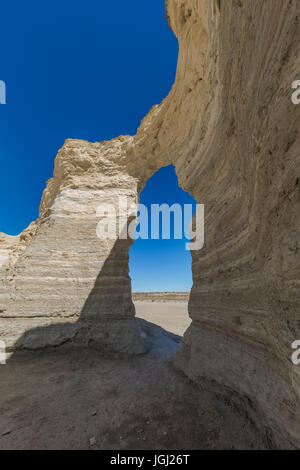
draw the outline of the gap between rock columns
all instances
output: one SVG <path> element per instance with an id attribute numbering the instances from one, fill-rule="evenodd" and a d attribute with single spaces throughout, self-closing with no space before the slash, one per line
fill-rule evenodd
<path id="1" fill-rule="evenodd" d="M 300 369 L 291 363 L 291 343 L 300 337 L 299 251 L 300 225 L 298 176 L 300 171 L 299 138 L 300 107 L 291 103 L 291 82 L 297 78 L 300 53 L 300 2 L 287 0 L 263 2 L 256 0 L 250 2 L 198 0 L 168 0 L 166 6 L 169 23 L 178 38 L 180 46 L 176 79 L 169 96 L 145 117 L 135 137 L 121 137 L 112 141 L 92 144 L 82 141 L 67 141 L 56 159 L 53 179 L 48 182 L 41 204 L 39 220 L 17 239 L 5 239 L 5 262 L 1 268 L 0 305 L 0 333 L 12 348 L 26 345 L 60 344 L 72 338 L 76 340 L 97 341 L 116 344 L 115 338 L 125 342 L 123 351 L 136 340 L 134 322 L 128 273 L 128 245 L 97 246 L 95 204 L 99 199 L 112 201 L 121 192 L 134 199 L 149 177 L 160 167 L 171 163 L 175 165 L 180 185 L 205 206 L 205 248 L 199 252 L 193 252 L 193 287 L 190 298 L 189 313 L 193 322 L 185 337 L 176 363 L 189 376 L 235 401 L 278 446 L 300 446 Z M 91 328 L 100 318 L 103 329 Z"/>

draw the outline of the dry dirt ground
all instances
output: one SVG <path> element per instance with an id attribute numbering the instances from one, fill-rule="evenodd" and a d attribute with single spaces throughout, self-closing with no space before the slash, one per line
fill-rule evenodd
<path id="1" fill-rule="evenodd" d="M 0 366 L 0 449 L 106 449 L 111 450 L 168 449 L 230 449 L 267 448 L 268 444 L 253 423 L 229 401 L 225 402 L 207 391 L 204 386 L 194 384 L 173 366 L 173 358 L 180 342 L 180 338 L 141 320 L 153 335 L 153 347 L 148 354 L 134 357 L 130 356 L 106 355 L 99 350 L 74 348 L 68 346 L 35 352 L 21 352 L 14 355 L 5 366 Z M 153 309 L 159 309 L 159 305 L 152 305 Z"/>
<path id="2" fill-rule="evenodd" d="M 192 321 L 188 315 L 187 302 L 177 301 L 168 301 L 162 302 L 140 301 L 136 300 L 135 303 L 137 317 L 144 319 L 162 327 L 168 331 L 177 335 L 182 336 Z"/>

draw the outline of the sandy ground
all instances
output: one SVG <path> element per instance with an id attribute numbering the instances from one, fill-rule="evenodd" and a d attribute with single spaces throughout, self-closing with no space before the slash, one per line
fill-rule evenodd
<path id="1" fill-rule="evenodd" d="M 173 335 L 141 319 L 142 325 L 152 334 L 153 346 L 148 354 L 140 356 L 129 356 L 107 355 L 98 350 L 67 346 L 34 352 L 21 352 L 14 354 L 5 366 L 0 366 L 0 449 L 106 449 L 110 450 L 175 449 L 233 449 L 268 448 L 268 444 L 255 426 L 244 413 L 239 410 L 228 400 L 224 401 L 208 391 L 204 384 L 196 385 L 174 367 L 173 359 L 180 342 L 180 337 Z M 145 318 L 156 319 L 176 332 L 183 331 L 188 324 L 185 305 L 152 305 L 152 311 L 149 305 L 137 305 L 137 312 Z"/>
<path id="2" fill-rule="evenodd" d="M 136 316 L 151 322 L 160 326 L 168 331 L 177 335 L 183 336 L 191 321 L 188 315 L 187 302 L 180 302 L 176 301 L 164 302 L 138 301 L 134 302 L 136 309 Z"/>

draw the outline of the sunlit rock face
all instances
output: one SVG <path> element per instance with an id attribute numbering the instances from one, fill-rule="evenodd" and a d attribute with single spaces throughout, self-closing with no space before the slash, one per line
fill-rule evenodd
<path id="1" fill-rule="evenodd" d="M 268 435 L 273 445 L 300 447 L 300 366 L 293 365 L 291 343 L 300 337 L 299 311 L 300 251 L 300 155 L 300 107 L 291 102 L 291 84 L 299 75 L 300 39 L 300 3 L 295 0 L 251 0 L 167 0 L 166 11 L 170 26 L 178 38 L 180 46 L 176 81 L 168 97 L 144 119 L 135 137 L 121 137 L 110 142 L 92 143 L 68 140 L 60 151 L 55 163 L 54 177 L 46 184 L 35 232 L 19 252 L 14 244 L 13 263 L 8 263 L 9 250 L 3 249 L 6 265 L 1 290 L 0 337 L 6 339 L 11 349 L 59 344 L 68 340 L 105 345 L 116 350 L 141 352 L 146 348 L 134 318 L 128 271 L 129 240 L 101 241 L 96 235 L 97 205 L 105 200 L 116 205 L 119 196 L 124 195 L 134 202 L 149 177 L 162 166 L 174 163 L 181 186 L 205 206 L 205 246 L 201 251 L 193 251 L 193 286 L 189 303 L 189 313 L 193 321 L 183 340 L 175 363 L 189 376 L 237 403 Z"/>
<path id="2" fill-rule="evenodd" d="M 85 344 L 96 344 L 120 351 L 144 352 L 145 348 L 135 321 L 128 269 L 129 240 L 106 239 L 98 237 L 96 230 L 101 219 L 98 215 L 98 208 L 109 204 L 116 208 L 116 217 L 122 216 L 119 212 L 119 195 L 134 205 L 137 195 L 137 181 L 122 168 L 123 152 L 130 138 L 120 138 L 111 143 L 92 143 L 68 140 L 59 152 L 55 162 L 54 176 L 48 183 L 43 195 L 40 210 L 40 217 L 36 224 L 36 232 L 25 250 L 14 262 L 13 269 L 6 271 L 4 293 L 2 297 L 0 337 L 5 339 L 8 351 L 20 348 L 36 349 L 50 345 L 60 345 L 70 340 Z"/>

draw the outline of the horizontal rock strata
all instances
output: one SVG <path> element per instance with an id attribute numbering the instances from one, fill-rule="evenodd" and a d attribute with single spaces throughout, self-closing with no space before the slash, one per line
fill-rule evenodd
<path id="1" fill-rule="evenodd" d="M 124 195 L 135 201 L 148 178 L 160 167 L 174 163 L 181 187 L 192 194 L 199 203 L 205 204 L 205 248 L 193 254 L 193 286 L 189 303 L 189 313 L 193 321 L 183 340 L 176 364 L 189 376 L 237 401 L 242 408 L 267 434 L 277 446 L 300 447 L 300 368 L 291 363 L 291 343 L 300 337 L 299 313 L 300 309 L 300 210 L 299 180 L 300 174 L 300 107 L 291 103 L 291 84 L 299 75 L 300 39 L 300 3 L 296 0 L 167 0 L 166 6 L 167 17 L 180 45 L 176 80 L 170 94 L 160 105 L 153 108 L 143 121 L 135 137 L 121 137 L 110 142 L 92 143 L 68 140 L 58 154 L 53 177 L 45 190 L 35 231 L 27 244 L 20 247 L 21 239 L 0 239 L 2 267 L 0 336 L 6 339 L 11 349 L 59 344 L 74 337 L 128 351 L 142 351 L 141 334 L 135 322 L 128 271 L 129 242 L 122 240 L 102 242 L 96 236 L 97 204 L 104 201 L 115 203 L 119 195 Z"/>

